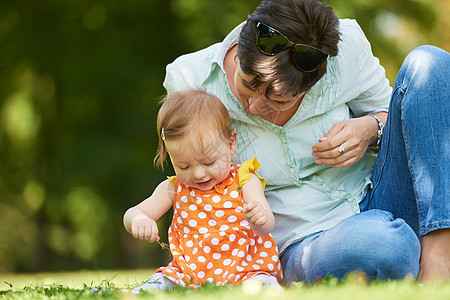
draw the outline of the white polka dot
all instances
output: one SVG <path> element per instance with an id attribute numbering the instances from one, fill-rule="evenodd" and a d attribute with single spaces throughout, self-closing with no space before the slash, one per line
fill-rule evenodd
<path id="1" fill-rule="evenodd" d="M 245 261 L 242 261 L 241 264 L 242 266 L 246 266 L 249 264 Z"/>
<path id="2" fill-rule="evenodd" d="M 221 197 L 217 196 L 213 196 L 215 197 L 212 197 L 212 201 L 216 203 L 219 203 L 221 201 Z"/>
<path id="3" fill-rule="evenodd" d="M 193 227 L 197 226 L 197 221 L 195 220 L 190 220 L 189 223 L 190 226 Z"/>
<path id="4" fill-rule="evenodd" d="M 196 199 L 196 203 L 198 204 L 202 203 L 202 198 L 201 197 L 197 197 Z"/>
<path id="5" fill-rule="evenodd" d="M 213 267 L 213 263 L 211 262 L 209 262 L 206 267 L 208 268 L 206 269 L 211 269 Z"/>
<path id="6" fill-rule="evenodd" d="M 228 217 L 228 221 L 231 223 L 236 221 L 237 219 L 237 217 L 233 215 L 232 215 Z"/>
<path id="7" fill-rule="evenodd" d="M 184 258 L 186 262 L 189 262 L 190 260 L 190 256 L 186 255 L 185 254 Z"/>
<path id="8" fill-rule="evenodd" d="M 232 260 L 230 259 L 225 259 L 223 262 L 224 265 L 227 266 L 231 264 Z"/>
<path id="9" fill-rule="evenodd" d="M 220 210 L 219 210 L 215 212 L 215 215 L 218 217 L 223 217 L 225 215 L 224 211 Z"/>
<path id="10" fill-rule="evenodd" d="M 199 229 L 199 233 L 204 234 L 208 232 L 208 229 L 203 227 Z"/>
<path id="11" fill-rule="evenodd" d="M 238 249 L 234 249 L 232 252 L 232 255 L 235 256 L 237 255 L 239 250 Z"/>
<path id="12" fill-rule="evenodd" d="M 245 252 L 243 251 L 239 251 L 237 254 L 238 257 L 242 257 L 241 258 L 245 256 Z"/>
<path id="13" fill-rule="evenodd" d="M 242 206 L 238 206 L 235 210 L 236 212 L 241 213 L 243 211 L 243 207 Z"/>
<path id="14" fill-rule="evenodd" d="M 208 223 L 210 226 L 216 226 L 217 224 L 218 223 L 214 220 L 209 220 Z"/>
<path id="15" fill-rule="evenodd" d="M 181 192 L 182 188 L 181 186 L 178 186 L 177 191 L 178 193 Z"/>
<path id="16" fill-rule="evenodd" d="M 227 244 L 225 244 L 221 246 L 221 250 L 224 251 L 228 251 L 230 248 L 231 247 Z"/>
<path id="17" fill-rule="evenodd" d="M 207 259 L 203 256 L 198 256 L 197 260 L 200 262 L 205 262 L 206 260 Z"/>
<path id="18" fill-rule="evenodd" d="M 184 276 L 184 274 L 182 273 L 177 273 L 179 272 L 176 273 L 179 278 L 183 278 Z"/>
<path id="19" fill-rule="evenodd" d="M 230 193 L 230 197 L 235 198 L 239 197 L 239 192 L 237 191 L 233 191 L 231 192 Z"/>
<path id="20" fill-rule="evenodd" d="M 185 233 L 189 233 L 190 232 L 189 228 L 185 227 L 184 226 L 184 231 Z"/>
<path id="21" fill-rule="evenodd" d="M 228 191 L 227 188 L 225 188 L 223 194 L 224 195 L 226 195 Z"/>
<path id="22" fill-rule="evenodd" d="M 207 211 L 211 211 L 212 210 L 212 206 L 210 204 L 206 204 L 204 207 L 204 210 Z"/>
<path id="23" fill-rule="evenodd" d="M 255 240 L 253 238 L 249 238 L 249 245 L 253 246 L 254 244 L 255 246 Z"/>
<path id="24" fill-rule="evenodd" d="M 211 250 L 212 249 L 208 246 L 205 246 L 203 250 L 204 250 L 205 253 L 209 253 Z"/>
<path id="25" fill-rule="evenodd" d="M 273 244 L 269 241 L 267 241 L 264 243 L 264 247 L 266 248 L 270 248 L 272 245 Z"/>
<path id="26" fill-rule="evenodd" d="M 229 239 L 232 243 L 236 238 L 236 235 L 235 234 L 231 234 L 229 237 Z"/>
<path id="27" fill-rule="evenodd" d="M 241 272 L 245 269 L 243 267 L 237 266 L 236 269 L 240 272 Z M 237 276 L 236 277 L 236 281 L 237 279 L 239 275 Z"/>
<path id="28" fill-rule="evenodd" d="M 214 274 L 217 275 L 221 274 L 223 271 L 222 269 L 218 268 L 215 270 L 214 269 Z"/>
<path id="29" fill-rule="evenodd" d="M 185 196 L 181 196 L 180 200 L 185 203 L 187 203 L 188 202 L 188 198 Z"/>
<path id="30" fill-rule="evenodd" d="M 247 220 L 244 220 L 240 222 L 240 225 L 244 227 L 249 228 L 249 224 Z"/>
<path id="31" fill-rule="evenodd" d="M 274 268 L 273 264 L 268 264 L 267 266 L 270 271 L 272 271 Z"/>
<path id="32" fill-rule="evenodd" d="M 213 256 L 214 259 L 220 259 L 221 258 L 221 254 L 219 253 L 214 253 Z"/>
<path id="33" fill-rule="evenodd" d="M 179 202 L 176 202 L 175 207 L 178 209 L 180 209 L 181 206 Z"/>
<path id="34" fill-rule="evenodd" d="M 230 228 L 229 227 L 228 225 L 223 225 L 221 226 L 220 226 L 219 230 L 221 231 L 225 231 Z"/>
<path id="35" fill-rule="evenodd" d="M 197 277 L 202 278 L 204 278 L 205 274 L 205 272 L 204 271 L 200 271 L 199 273 L 198 271 Z"/>
<path id="36" fill-rule="evenodd" d="M 226 278 L 228 274 L 228 271 L 225 271 L 223 274 L 223 278 Z"/>
<path id="37" fill-rule="evenodd" d="M 224 208 L 231 208 L 232 206 L 232 202 L 228 201 L 226 201 L 223 205 Z"/>
<path id="38" fill-rule="evenodd" d="M 264 252 L 264 251 L 260 253 L 260 256 L 263 257 L 267 257 L 268 256 L 267 252 Z"/>
<path id="39" fill-rule="evenodd" d="M 192 252 L 193 255 L 194 253 L 194 255 L 198 252 L 198 248 L 196 247 L 195 247 Z"/>
<path id="40" fill-rule="evenodd" d="M 191 190 L 190 193 L 191 196 L 195 196 L 195 191 L 193 190 Z"/>
<path id="41" fill-rule="evenodd" d="M 207 216 L 205 212 L 200 212 L 198 215 L 199 218 L 202 219 L 206 218 Z"/>
<path id="42" fill-rule="evenodd" d="M 259 264 L 264 264 L 264 260 L 260 259 L 259 259 L 255 262 Z"/>
<path id="43" fill-rule="evenodd" d="M 208 238 L 211 234 L 212 233 L 209 233 L 205 234 L 204 238 Z"/>
<path id="44" fill-rule="evenodd" d="M 253 269 L 259 270 L 260 268 L 260 266 L 258 265 L 252 265 Z"/>
<path id="45" fill-rule="evenodd" d="M 193 211 L 197 210 L 197 206 L 195 204 L 191 204 L 189 207 L 189 209 Z"/>
<path id="46" fill-rule="evenodd" d="M 193 241 L 187 241 L 186 244 L 187 247 L 193 247 Z"/>
<path id="47" fill-rule="evenodd" d="M 239 238 L 238 244 L 241 245 L 245 244 L 246 240 L 245 238 L 241 238 L 240 240 Z"/>
<path id="48" fill-rule="evenodd" d="M 213 238 L 211 241 L 212 244 L 214 245 L 218 245 L 220 241 L 218 238 Z"/>
<path id="49" fill-rule="evenodd" d="M 182 224 L 183 223 L 181 218 L 179 217 L 178 216 L 177 221 L 178 223 Z"/>
<path id="50" fill-rule="evenodd" d="M 276 255 L 274 255 L 270 258 L 275 262 L 279 261 L 278 260 L 278 256 Z"/>
<path id="51" fill-rule="evenodd" d="M 188 213 L 185 211 L 181 211 L 181 215 L 183 219 L 184 218 L 188 217 Z"/>
<path id="52" fill-rule="evenodd" d="M 173 273 L 173 270 L 170 268 L 166 268 L 166 271 L 169 273 Z"/>
<path id="53" fill-rule="evenodd" d="M 240 279 L 240 275 L 236 275 L 235 278 L 236 282 L 237 281 Z"/>
<path id="54" fill-rule="evenodd" d="M 219 234 L 221 236 L 225 236 L 226 234 L 226 232 L 224 231 L 220 231 Z"/>

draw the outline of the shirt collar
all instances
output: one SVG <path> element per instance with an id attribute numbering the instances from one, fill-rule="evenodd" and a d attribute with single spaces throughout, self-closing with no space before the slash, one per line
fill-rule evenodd
<path id="1" fill-rule="evenodd" d="M 243 26 L 246 22 L 246 20 L 233 29 L 225 38 L 220 45 L 217 52 L 216 50 L 212 55 L 210 63 L 209 72 L 206 76 L 202 81 L 203 84 L 213 73 L 218 66 L 223 72 L 224 68 L 223 64 L 225 56 L 229 49 L 233 47 L 234 45 L 238 43 L 239 35 Z"/>

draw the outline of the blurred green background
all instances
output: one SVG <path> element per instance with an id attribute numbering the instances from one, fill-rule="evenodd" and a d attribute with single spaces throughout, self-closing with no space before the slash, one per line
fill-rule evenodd
<path id="1" fill-rule="evenodd" d="M 93 269 L 156 267 L 169 261 L 169 254 L 158 245 L 133 239 L 123 228 L 122 217 L 125 210 L 145 198 L 170 171 L 155 170 L 152 163 L 156 148 L 155 119 L 159 97 L 164 93 L 162 86 L 166 65 L 182 54 L 198 50 L 223 39 L 227 33 L 250 14 L 260 1 L 253 0 L 167 0 L 127 1 L 47 0 L 41 1 L 1 0 L 0 8 L 0 272 L 24 272 Z M 338 16 L 357 19 L 372 44 L 375 55 L 379 57 L 392 84 L 404 56 L 419 44 L 434 44 L 448 50 L 450 46 L 450 0 L 329 0 L 328 4 L 334 8 Z M 166 240 L 166 229 L 170 222 L 170 214 L 158 222 L 162 239 Z"/>

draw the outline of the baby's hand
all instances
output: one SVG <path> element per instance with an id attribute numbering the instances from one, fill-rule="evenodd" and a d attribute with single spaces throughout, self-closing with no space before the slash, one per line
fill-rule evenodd
<path id="1" fill-rule="evenodd" d="M 146 216 L 141 215 L 134 218 L 132 222 L 131 227 L 133 237 L 138 238 L 142 240 L 146 240 L 150 242 L 151 243 L 157 241 L 159 241 L 158 230 L 157 226 L 155 221 L 150 218 Z"/>
<path id="2" fill-rule="evenodd" d="M 260 226 L 265 225 L 267 221 L 267 217 L 266 212 L 262 204 L 257 201 L 253 201 L 249 203 L 244 203 L 243 210 L 243 214 L 246 220 L 252 225 L 256 226 Z"/>

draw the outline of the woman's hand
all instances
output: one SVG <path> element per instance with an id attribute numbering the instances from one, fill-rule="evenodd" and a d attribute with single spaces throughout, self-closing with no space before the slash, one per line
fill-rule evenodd
<path id="1" fill-rule="evenodd" d="M 158 230 L 156 222 L 147 216 L 143 214 L 138 216 L 137 216 L 132 220 L 131 227 L 131 234 L 136 238 L 149 241 L 151 243 L 157 241 L 159 241 Z"/>
<path id="2" fill-rule="evenodd" d="M 370 116 L 350 119 L 335 124 L 325 136 L 319 139 L 319 143 L 312 146 L 312 155 L 317 158 L 314 163 L 330 165 L 331 167 L 340 168 L 349 166 L 360 160 L 363 156 L 369 145 L 376 143 L 378 128 L 378 123 L 374 117 Z M 387 112 L 376 113 L 380 120 L 386 121 Z"/>

